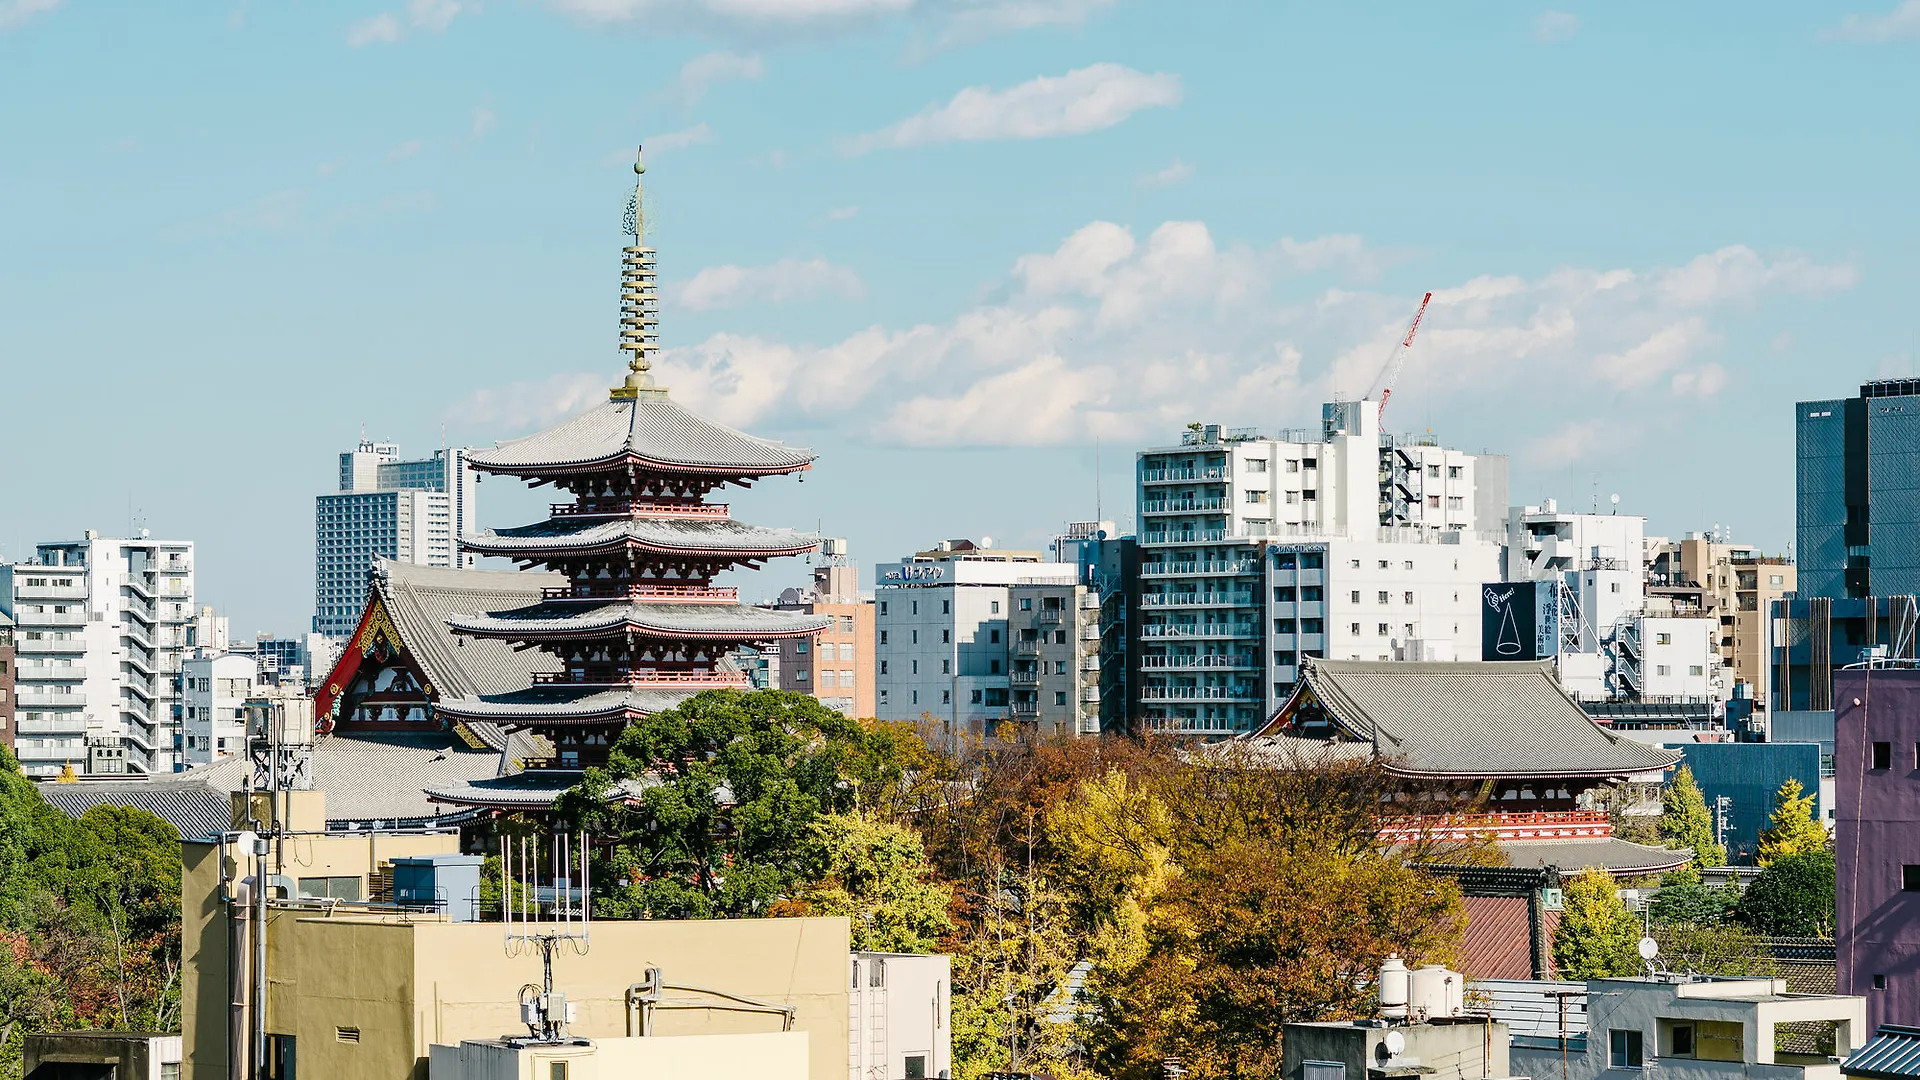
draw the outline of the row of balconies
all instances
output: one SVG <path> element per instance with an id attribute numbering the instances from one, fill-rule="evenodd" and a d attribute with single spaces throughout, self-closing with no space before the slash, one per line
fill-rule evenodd
<path id="1" fill-rule="evenodd" d="M 1207 622 L 1202 623 L 1147 625 L 1141 627 L 1141 637 L 1146 638 L 1202 638 L 1253 639 L 1259 636 L 1258 629 L 1251 623 Z"/>
<path id="2" fill-rule="evenodd" d="M 1141 701 L 1173 701 L 1196 700 L 1246 702 L 1260 701 L 1260 693 L 1254 687 L 1160 687 L 1148 686 L 1141 689 Z"/>
<path id="3" fill-rule="evenodd" d="M 40 680 L 63 680 L 74 681 L 83 680 L 86 676 L 86 666 L 82 664 L 60 665 L 24 662 L 19 664 L 16 670 L 16 678 L 23 681 Z"/>
<path id="4" fill-rule="evenodd" d="M 1140 513 L 1148 515 L 1225 511 L 1229 505 L 1229 500 L 1225 498 L 1196 498 L 1188 499 L 1149 500 L 1141 502 Z"/>
<path id="5" fill-rule="evenodd" d="M 1141 472 L 1142 483 L 1170 483 L 1227 479 L 1229 472 L 1225 466 L 1208 466 L 1210 467 L 1148 469 Z"/>
<path id="6" fill-rule="evenodd" d="M 19 706 L 24 708 L 45 707 L 83 707 L 87 700 L 86 695 L 80 692 L 62 693 L 54 693 L 36 686 L 23 686 L 16 688 L 16 699 Z"/>
<path id="7" fill-rule="evenodd" d="M 1256 669 L 1260 666 L 1258 660 L 1251 654 L 1228 655 L 1210 654 L 1206 655 L 1144 656 L 1140 658 L 1140 667 L 1145 670 Z"/>
<path id="8" fill-rule="evenodd" d="M 1240 606 L 1251 606 L 1255 601 L 1252 593 L 1184 592 L 1144 593 L 1140 599 L 1141 606 L 1146 607 Z"/>
<path id="9" fill-rule="evenodd" d="M 1238 575 L 1258 573 L 1260 568 L 1258 560 L 1249 560 L 1143 563 L 1140 570 L 1141 577 L 1203 576 L 1210 575 Z"/>

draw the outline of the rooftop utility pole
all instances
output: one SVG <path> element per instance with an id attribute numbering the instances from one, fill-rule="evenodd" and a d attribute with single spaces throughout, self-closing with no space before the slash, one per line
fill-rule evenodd
<path id="1" fill-rule="evenodd" d="M 1394 386 L 1404 365 L 1407 354 L 1410 349 L 1433 294 L 1429 291 L 1425 294 L 1404 335 L 1397 343 L 1387 364 L 1375 382 L 1374 389 L 1380 390 L 1378 415 L 1383 416 Z M 1371 389 L 1367 396 L 1372 397 Z"/>

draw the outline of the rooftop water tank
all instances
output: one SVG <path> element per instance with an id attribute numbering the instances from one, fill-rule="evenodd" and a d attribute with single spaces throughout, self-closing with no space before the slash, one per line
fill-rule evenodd
<path id="1" fill-rule="evenodd" d="M 1408 983 L 1409 973 L 1403 961 L 1395 954 L 1390 954 L 1380 966 L 1378 979 L 1380 1013 L 1383 1018 L 1404 1019 L 1407 1015 L 1409 987 Z"/>

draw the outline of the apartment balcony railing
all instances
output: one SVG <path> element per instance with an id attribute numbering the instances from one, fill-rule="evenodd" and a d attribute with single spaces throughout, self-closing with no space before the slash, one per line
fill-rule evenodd
<path id="1" fill-rule="evenodd" d="M 1040 652 L 1041 641 L 1035 640 L 1022 640 L 1013 641 L 1012 651 L 1015 656 L 1037 656 Z"/>
<path id="2" fill-rule="evenodd" d="M 1259 700 L 1259 693 L 1251 687 L 1154 687 L 1148 686 L 1141 689 L 1141 701 L 1184 701 L 1191 700 L 1214 701 L 1250 702 Z"/>
<path id="3" fill-rule="evenodd" d="M 56 665 L 33 663 L 21 663 L 17 669 L 17 679 L 24 680 L 78 681 L 86 678 L 86 665 Z"/>
<path id="4" fill-rule="evenodd" d="M 1229 507 L 1229 501 L 1224 498 L 1200 498 L 1194 499 L 1152 500 L 1144 501 L 1141 505 L 1141 513 L 1147 515 L 1210 512 L 1223 512 Z"/>
<path id="5" fill-rule="evenodd" d="M 1210 638 L 1253 639 L 1258 637 L 1258 630 L 1250 624 L 1198 623 L 1157 626 L 1142 626 L 1141 633 L 1143 638 Z"/>
<path id="6" fill-rule="evenodd" d="M 27 708 L 42 707 L 82 707 L 87 703 L 87 696 L 83 693 L 49 693 L 36 687 L 21 686 L 16 689 L 16 699 L 19 706 Z"/>
<path id="7" fill-rule="evenodd" d="M 1227 470 L 1223 465 L 1209 467 L 1185 469 L 1148 469 L 1141 472 L 1142 483 L 1160 483 L 1214 480 L 1223 480 L 1227 478 Z"/>
<path id="8" fill-rule="evenodd" d="M 1056 626 L 1062 623 L 1064 619 L 1064 613 L 1063 609 L 1043 609 L 1034 613 L 1034 622 L 1038 625 Z"/>
<path id="9" fill-rule="evenodd" d="M 1101 636 L 1100 628 L 1096 625 L 1083 625 L 1078 629 L 1077 640 L 1084 642 L 1096 642 L 1100 640 Z"/>
<path id="10" fill-rule="evenodd" d="M 37 639 L 19 635 L 15 642 L 16 651 L 21 654 L 80 653 L 85 651 L 85 646 L 82 641 L 74 639 L 59 640 L 42 638 Z"/>
<path id="11" fill-rule="evenodd" d="M 75 713 L 70 718 L 44 719 L 29 719 L 21 718 L 16 720 L 16 732 L 21 735 L 66 735 L 84 738 L 86 731 L 86 721 L 83 714 Z"/>
<path id="12" fill-rule="evenodd" d="M 16 621 L 23 626 L 28 627 L 50 626 L 57 627 L 76 627 L 85 625 L 86 615 L 84 611 L 64 612 L 31 612 L 22 610 L 16 612 Z"/>
<path id="13" fill-rule="evenodd" d="M 1012 703 L 1011 708 L 1016 717 L 1037 717 L 1039 712 L 1039 701 L 1035 700 L 1017 700 Z"/>
<path id="14" fill-rule="evenodd" d="M 1238 606 L 1249 606 L 1255 603 L 1252 593 L 1187 592 L 1169 592 L 1165 593 L 1145 593 L 1140 598 L 1140 605 L 1144 607 Z"/>
<path id="15" fill-rule="evenodd" d="M 1258 669 L 1259 663 L 1252 655 L 1197 655 L 1193 656 L 1144 656 L 1140 658 L 1140 668 L 1149 670 L 1246 669 Z"/>
<path id="16" fill-rule="evenodd" d="M 62 585 L 32 585 L 16 584 L 14 592 L 17 599 L 24 600 L 69 600 L 77 603 L 86 600 L 86 590 L 81 587 Z"/>
<path id="17" fill-rule="evenodd" d="M 1161 577 L 1252 574 L 1259 571 L 1259 563 L 1254 560 L 1229 560 L 1225 561 L 1207 561 L 1142 563 L 1140 570 L 1141 577 Z"/>
<path id="18" fill-rule="evenodd" d="M 1230 735 L 1244 730 L 1230 718 L 1197 718 L 1154 716 L 1145 717 L 1145 723 L 1148 729 L 1158 733 L 1174 735 L 1205 736 Z"/>

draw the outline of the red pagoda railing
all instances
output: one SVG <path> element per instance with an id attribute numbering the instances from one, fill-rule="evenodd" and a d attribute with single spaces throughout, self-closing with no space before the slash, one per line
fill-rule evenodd
<path id="1" fill-rule="evenodd" d="M 1529 811 L 1439 815 L 1416 815 L 1400 819 L 1382 832 L 1389 839 L 1426 838 L 1448 840 L 1461 840 L 1490 835 L 1502 840 L 1581 838 L 1606 838 L 1612 835 L 1610 819 L 1605 811 L 1576 810 L 1572 811 Z"/>
<path id="2" fill-rule="evenodd" d="M 680 585 L 589 585 L 543 589 L 542 594 L 544 600 L 596 599 L 623 599 L 641 601 L 658 601 L 704 603 L 735 603 L 738 599 L 737 588 L 731 587 Z"/>
<path id="3" fill-rule="evenodd" d="M 747 675 L 737 672 L 660 672 L 634 671 L 629 673 L 587 671 L 577 677 L 571 672 L 535 673 L 531 680 L 536 685 L 624 686 L 629 687 L 658 686 L 696 686 L 737 687 L 749 685 Z"/>
<path id="4" fill-rule="evenodd" d="M 582 516 L 655 516 L 709 518 L 726 519 L 730 512 L 729 505 L 686 502 L 667 502 L 652 500 L 585 500 L 573 503 L 550 504 L 550 514 L 555 517 Z"/>

